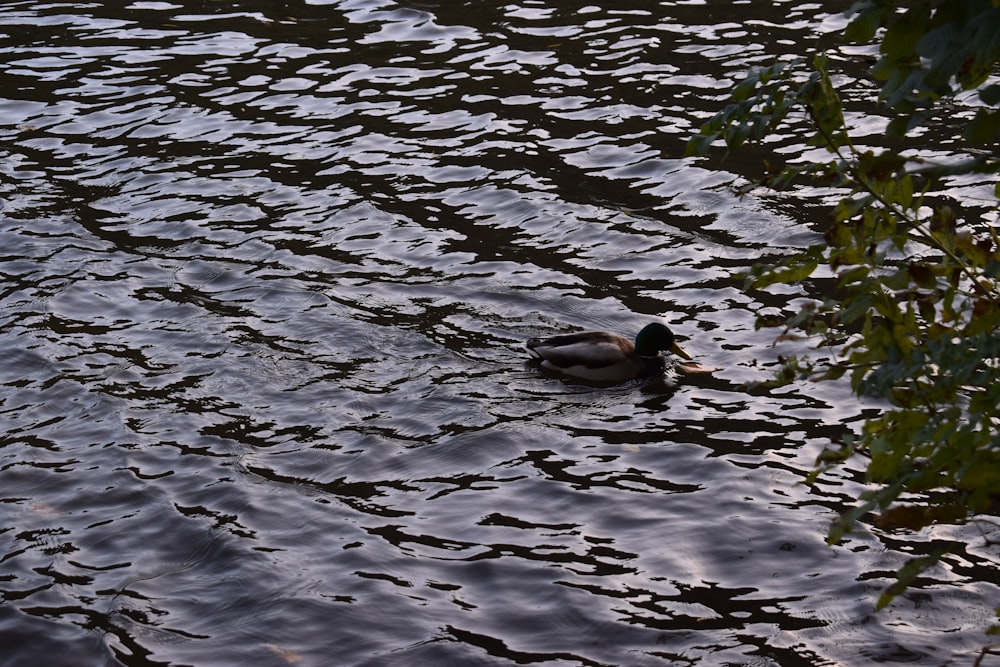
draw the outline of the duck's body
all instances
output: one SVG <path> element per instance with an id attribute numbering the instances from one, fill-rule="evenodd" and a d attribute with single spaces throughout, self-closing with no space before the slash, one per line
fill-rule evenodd
<path id="1" fill-rule="evenodd" d="M 602 331 L 586 331 L 527 341 L 526 346 L 530 355 L 539 362 L 542 367 L 574 377 L 596 382 L 619 382 L 662 373 L 666 366 L 666 359 L 662 352 L 671 352 L 685 359 L 692 359 L 675 341 L 673 333 L 663 324 L 653 323 L 642 329 L 637 336 L 635 343 L 619 335 Z"/>

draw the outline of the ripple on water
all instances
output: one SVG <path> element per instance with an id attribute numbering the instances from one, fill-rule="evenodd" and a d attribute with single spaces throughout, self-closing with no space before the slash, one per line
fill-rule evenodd
<path id="1" fill-rule="evenodd" d="M 369 0 L 272 7 L 237 3 L 217 14 L 167 3 L 3 6 L 0 23 L 20 38 L 3 68 L 0 255 L 3 363 L 0 367 L 0 525 L 2 665 L 59 663 L 70 650 L 83 664 L 349 664 L 702 664 L 861 665 L 904 660 L 929 666 L 974 655 L 1000 594 L 983 573 L 996 564 L 995 543 L 970 527 L 939 528 L 920 536 L 868 529 L 833 548 L 822 541 L 829 521 L 861 493 L 863 474 L 850 468 L 805 485 L 815 456 L 866 410 L 840 385 L 747 390 L 807 344 L 754 330 L 756 313 L 788 311 L 805 290 L 746 292 L 738 275 L 754 262 L 810 244 L 815 202 L 734 197 L 729 187 L 757 167 L 734 161 L 722 172 L 681 160 L 685 139 L 747 67 L 819 42 L 843 26 L 839 6 L 782 4 L 780 17 L 757 5 L 458 4 L 407 6 Z M 631 333 L 659 317 L 717 373 L 597 389 L 544 375 L 525 363 L 522 341 L 579 327 Z M 961 547 L 885 613 L 874 614 L 873 602 L 897 567 L 937 539 Z"/>

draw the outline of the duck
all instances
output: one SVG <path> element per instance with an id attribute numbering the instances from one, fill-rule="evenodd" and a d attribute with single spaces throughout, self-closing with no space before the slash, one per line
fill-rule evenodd
<path id="1" fill-rule="evenodd" d="M 672 331 L 662 323 L 655 322 L 645 326 L 636 336 L 634 343 L 621 335 L 603 331 L 584 331 L 543 338 L 532 338 L 525 343 L 528 353 L 542 368 L 559 372 L 565 375 L 590 381 L 606 383 L 620 383 L 628 380 L 656 375 L 664 372 L 667 362 L 664 352 L 669 352 L 687 360 L 693 359 L 677 342 Z"/>

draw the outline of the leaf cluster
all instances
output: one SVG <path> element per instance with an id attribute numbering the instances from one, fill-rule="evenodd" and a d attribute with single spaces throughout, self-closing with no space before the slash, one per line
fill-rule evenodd
<path id="1" fill-rule="evenodd" d="M 703 155 L 719 140 L 730 150 L 773 133 L 792 112 L 803 112 L 810 126 L 809 144 L 824 147 L 831 159 L 784 166 L 767 174 L 759 184 L 785 189 L 809 175 L 845 192 L 832 212 L 822 242 L 779 264 L 756 266 L 747 277 L 748 289 L 809 280 L 821 265 L 837 277 L 832 293 L 781 323 L 787 332 L 801 331 L 834 350 L 835 360 L 789 359 L 779 375 L 784 382 L 800 376 L 818 381 L 848 378 L 856 394 L 881 399 L 888 407 L 820 457 L 812 479 L 856 456 L 866 457 L 870 488 L 830 529 L 829 540 L 836 543 L 863 517 L 872 516 L 882 526 L 917 530 L 938 522 L 959 522 L 996 507 L 1000 492 L 1000 236 L 991 224 L 961 218 L 945 198 L 930 195 L 954 175 L 1000 173 L 1000 163 L 991 151 L 975 149 L 1000 140 L 1000 84 L 991 76 L 1000 61 L 1000 5 L 987 0 L 924 0 L 902 4 L 893 0 L 868 0 L 857 4 L 845 37 L 856 42 L 879 38 L 879 58 L 871 74 L 881 82 L 881 99 L 892 118 L 885 133 L 890 142 L 907 134 L 963 91 L 974 91 L 975 114 L 959 129 L 971 147 L 968 159 L 940 165 L 892 150 L 861 149 L 852 143 L 839 94 L 828 73 L 828 59 L 817 54 L 807 75 L 802 61 L 754 71 L 734 90 L 732 102 L 707 122 L 688 144 L 689 155 Z M 946 546 L 938 545 L 897 572 L 897 581 L 879 600 L 882 607 L 946 553 Z"/>
<path id="2" fill-rule="evenodd" d="M 1000 101 L 1000 83 L 987 81 L 1000 57 L 1000 7 L 990 0 L 922 0 L 906 3 L 903 10 L 895 0 L 866 0 L 855 5 L 856 14 L 843 35 L 850 41 L 867 43 L 881 30 L 879 59 L 872 71 L 873 75 L 882 82 L 881 98 L 898 113 L 887 130 L 890 136 L 901 137 L 931 116 L 939 100 L 955 96 L 958 92 L 975 90 L 982 106 L 964 129 L 966 139 L 976 144 L 1000 140 L 1000 112 L 995 108 Z"/>

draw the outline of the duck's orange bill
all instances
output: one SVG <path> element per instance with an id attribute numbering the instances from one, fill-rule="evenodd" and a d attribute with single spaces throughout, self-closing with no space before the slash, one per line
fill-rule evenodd
<path id="1" fill-rule="evenodd" d="M 691 360 L 693 357 L 687 352 L 675 341 L 670 347 L 670 351 L 684 359 Z"/>

